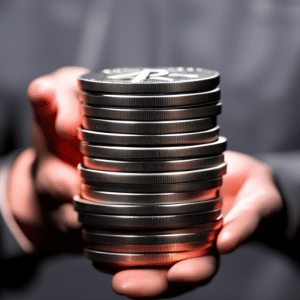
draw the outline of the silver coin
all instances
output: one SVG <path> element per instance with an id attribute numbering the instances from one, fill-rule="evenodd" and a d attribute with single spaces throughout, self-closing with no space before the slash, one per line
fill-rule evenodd
<path id="1" fill-rule="evenodd" d="M 129 107 L 138 108 L 145 107 L 149 108 L 162 107 L 175 107 L 180 106 L 203 105 L 209 105 L 219 101 L 221 96 L 220 90 L 221 89 L 217 88 L 212 90 L 203 92 L 184 93 L 178 94 L 167 94 L 157 95 L 153 94 L 141 95 L 128 95 L 106 94 L 93 94 L 87 93 L 83 91 L 78 94 L 79 98 L 81 102 L 89 104 L 98 106 Z"/>
<path id="2" fill-rule="evenodd" d="M 113 192 L 136 193 L 174 193 L 191 192 L 207 190 L 222 186 L 222 177 L 208 180 L 204 180 L 193 182 L 189 182 L 169 184 L 139 184 L 132 185 L 134 184 L 118 184 L 87 182 L 86 183 L 85 178 L 81 178 L 82 183 L 90 185 L 93 189 L 98 190 Z"/>
<path id="3" fill-rule="evenodd" d="M 178 243 L 171 244 L 145 245 L 115 245 L 93 244 L 85 244 L 85 248 L 92 250 L 109 252 L 130 253 L 163 253 L 168 252 L 166 253 L 174 252 L 191 251 L 196 250 L 209 244 L 209 245 L 213 242 L 214 238 L 209 239 L 211 240 L 202 240 L 190 242 Z M 216 237 L 216 232 L 215 235 Z"/>
<path id="4" fill-rule="evenodd" d="M 132 193 L 103 191 L 94 189 L 93 187 L 88 185 L 83 184 L 80 186 L 81 192 L 81 197 L 88 200 L 93 201 L 104 201 L 112 203 L 140 204 L 161 204 L 171 202 L 173 203 L 185 201 L 204 201 L 219 197 L 220 192 L 220 188 L 215 188 L 208 190 L 198 191 L 194 192 L 176 193 Z"/>
<path id="5" fill-rule="evenodd" d="M 200 212 L 211 211 L 222 207 L 222 198 L 217 198 L 205 201 L 179 202 L 175 203 L 171 202 L 170 203 L 152 204 L 130 204 L 110 202 L 98 201 L 97 202 L 83 199 L 76 195 L 73 200 L 74 200 L 74 206 L 75 210 L 81 212 L 85 213 L 100 214 L 123 215 L 156 215 L 179 214 L 183 214 L 195 212 Z"/>
<path id="6" fill-rule="evenodd" d="M 183 260 L 203 256 L 208 254 L 212 252 L 214 247 L 214 243 L 208 243 L 208 244 L 193 251 L 172 252 L 168 253 L 124 253 L 108 252 L 92 250 L 88 249 L 84 249 L 84 253 L 87 258 L 95 262 L 107 265 L 108 264 L 114 267 L 134 267 L 157 266 L 167 266 L 172 265 L 177 262 Z"/>
<path id="7" fill-rule="evenodd" d="M 162 172 L 181 171 L 201 169 L 214 167 L 223 163 L 224 161 L 224 154 L 215 156 L 198 158 L 194 158 L 182 160 L 160 160 L 138 161 L 132 161 L 112 160 L 96 158 L 85 156 L 83 158 L 83 164 L 88 168 L 105 171 L 126 172 Z"/>
<path id="8" fill-rule="evenodd" d="M 168 108 L 170 109 L 162 108 L 158 109 L 152 108 L 129 108 L 111 107 L 93 106 L 85 104 L 81 104 L 81 113 L 83 116 L 106 119 L 126 120 L 137 121 L 174 120 L 203 118 L 213 116 L 219 115 L 221 112 L 222 103 L 216 103 L 216 104 L 204 106 L 198 106 L 183 108 Z"/>
<path id="9" fill-rule="evenodd" d="M 202 144 L 183 146 L 150 147 L 136 147 L 114 146 L 98 145 L 90 144 L 82 140 L 80 144 L 80 149 L 83 155 L 105 158 L 113 159 L 134 160 L 157 159 L 164 159 L 194 157 L 211 156 L 220 154 L 226 150 L 227 139 L 221 136 L 217 141 L 210 143 L 206 144 Z"/>
<path id="10" fill-rule="evenodd" d="M 203 118 L 199 119 L 178 120 L 158 121 L 132 121 L 101 119 L 92 118 L 86 117 L 82 117 L 82 124 L 83 128 L 90 130 L 105 132 L 120 133 L 139 134 L 167 134 L 176 133 L 191 132 L 207 130 L 212 128 L 216 126 L 217 122 L 216 117 Z"/>
<path id="11" fill-rule="evenodd" d="M 81 89 L 89 91 L 101 92 L 133 94 L 156 93 L 175 93 L 192 91 L 207 90 L 215 88 L 219 83 L 220 74 L 216 71 L 199 68 L 169 67 L 162 68 L 129 68 L 107 69 L 100 72 L 81 75 L 78 80 Z"/>
<path id="12" fill-rule="evenodd" d="M 91 182 L 125 184 L 137 184 L 135 185 L 144 184 L 167 184 L 188 182 L 195 181 L 206 180 L 220 177 L 226 174 L 226 162 L 219 165 L 211 168 L 195 170 L 182 171 L 170 172 L 148 173 L 141 173 L 119 172 L 104 171 L 87 168 L 81 164 L 78 165 L 79 175 L 87 182 Z"/>
<path id="13" fill-rule="evenodd" d="M 182 229 L 149 231 L 143 232 L 137 231 L 139 232 L 109 231 L 99 230 L 88 228 L 83 228 L 82 233 L 83 240 L 88 243 L 108 245 L 118 245 L 122 246 L 127 245 L 155 245 L 179 243 L 186 243 L 196 241 L 203 241 L 212 240 L 222 227 L 223 223 L 223 218 L 221 217 L 215 221 L 202 224 L 199 226 L 186 228 Z"/>
<path id="14" fill-rule="evenodd" d="M 155 253 L 172 252 L 189 251 L 198 249 L 203 246 L 209 243 L 210 244 L 214 242 L 217 236 L 218 232 L 217 231 L 213 231 L 207 234 L 201 233 L 203 234 L 198 234 L 198 240 L 187 242 L 161 243 L 163 244 L 121 244 L 123 245 L 117 244 L 93 243 L 86 243 L 84 247 L 92 250 L 113 252 L 128 253 Z"/>
<path id="15" fill-rule="evenodd" d="M 190 226 L 198 225 L 204 223 L 210 222 L 216 220 L 221 214 L 221 209 L 217 209 L 212 211 L 206 212 L 197 212 L 187 214 L 165 215 L 134 216 L 118 215 L 95 214 L 79 212 L 78 214 L 79 220 L 85 226 L 96 228 L 107 228 L 124 229 L 128 230 L 132 229 L 136 230 L 139 229 L 169 229 L 182 228 Z"/>
<path id="16" fill-rule="evenodd" d="M 142 146 L 147 146 L 178 145 L 185 145 L 209 143 L 213 142 L 217 140 L 219 136 L 219 125 L 213 128 L 208 130 L 197 132 L 182 133 L 168 134 L 145 135 L 139 134 L 129 134 L 115 133 L 95 131 L 88 130 L 78 127 L 78 138 L 81 140 L 92 143 L 105 144 L 111 145 Z"/>

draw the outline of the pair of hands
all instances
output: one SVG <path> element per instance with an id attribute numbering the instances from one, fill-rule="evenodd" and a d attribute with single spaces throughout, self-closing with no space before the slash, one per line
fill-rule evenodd
<path id="1" fill-rule="evenodd" d="M 77 77 L 88 70 L 81 68 L 70 67 L 60 69 L 53 73 L 39 78 L 32 82 L 28 90 L 28 94 L 33 110 L 33 147 L 27 150 L 20 155 L 13 167 L 10 178 L 10 203 L 13 215 L 21 229 L 29 240 L 31 248 L 27 250 L 48 251 L 81 251 L 80 226 L 76 213 L 73 208 L 72 196 L 79 193 L 79 178 L 76 167 L 82 158 L 79 149 L 79 142 L 77 138 L 77 128 L 81 123 L 81 117 L 79 109 Z M 225 159 L 228 164 L 228 170 L 222 186 L 224 225 L 217 238 L 216 245 L 218 254 L 225 254 L 233 251 L 242 243 L 260 230 L 261 224 L 283 211 L 283 203 L 281 196 L 274 183 L 272 170 L 265 164 L 249 156 L 235 152 L 225 151 Z M 143 297 L 155 297 L 176 295 L 204 284 L 211 279 L 218 269 L 218 255 L 209 255 L 178 262 L 169 269 L 147 269 L 123 270 L 116 273 L 113 278 L 112 285 L 115 292 L 134 298 Z"/>

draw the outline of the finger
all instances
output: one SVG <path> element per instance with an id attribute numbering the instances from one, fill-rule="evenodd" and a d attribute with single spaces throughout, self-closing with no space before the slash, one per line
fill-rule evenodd
<path id="1" fill-rule="evenodd" d="M 170 283 L 176 283 L 186 285 L 192 285 L 196 286 L 204 283 L 211 279 L 216 272 L 218 267 L 218 260 L 216 256 L 212 255 L 209 255 L 185 260 L 179 262 L 172 266 L 168 272 L 167 277 Z"/>
<path id="2" fill-rule="evenodd" d="M 33 143 L 35 147 L 40 155 L 45 155 L 48 151 L 48 149 L 55 154 L 56 150 L 57 142 L 55 130 L 55 123 L 57 112 L 58 107 L 55 98 L 55 93 L 52 75 L 46 75 L 35 80 L 29 85 L 28 90 L 28 96 L 33 110 L 34 120 L 32 131 L 33 137 Z"/>
<path id="3" fill-rule="evenodd" d="M 226 254 L 231 252 L 244 242 L 255 232 L 258 227 L 260 221 L 258 215 L 255 211 L 247 210 L 242 211 L 234 217 L 229 216 L 229 220 L 224 220 L 224 225 L 217 238 L 216 244 L 218 252 L 221 254 Z"/>
<path id="4" fill-rule="evenodd" d="M 236 195 L 245 182 L 249 176 L 249 172 L 247 172 L 249 163 L 245 156 L 238 153 L 233 152 L 229 151 L 225 151 L 225 160 L 227 164 L 227 173 L 223 177 L 223 182 L 221 190 L 222 195 L 231 196 Z"/>
<path id="5" fill-rule="evenodd" d="M 151 269 L 133 270 L 126 270 L 118 273 L 113 277 L 112 286 L 116 293 L 133 298 L 147 298 L 175 296 L 188 291 L 199 285 L 206 283 L 211 279 L 216 272 L 218 267 L 218 260 L 216 256 L 211 255 L 185 260 L 177 263 L 168 270 L 155 270 Z"/>
<path id="6" fill-rule="evenodd" d="M 35 177 L 37 189 L 40 193 L 47 195 L 54 199 L 65 202 L 71 202 L 74 195 L 79 194 L 79 187 L 80 181 L 77 169 L 61 160 L 53 155 L 49 155 L 42 160 L 38 166 Z"/>
<path id="7" fill-rule="evenodd" d="M 60 207 L 54 211 L 56 212 L 51 215 L 51 216 L 53 224 L 57 224 L 57 228 L 58 228 L 60 232 L 68 234 L 72 231 L 78 230 L 81 228 L 81 224 L 78 220 L 78 214 L 75 210 L 72 203 L 63 203 L 63 204 L 59 206 Z"/>
<path id="8" fill-rule="evenodd" d="M 224 203 L 234 201 L 234 205 L 231 210 L 228 211 L 224 218 L 224 225 L 217 238 L 217 248 L 220 254 L 225 254 L 231 252 L 250 237 L 258 228 L 262 215 L 262 207 L 261 203 L 264 203 L 268 194 L 265 190 L 265 183 L 258 178 L 254 178 L 247 181 L 242 187 L 234 199 L 224 197 Z"/>
<path id="9" fill-rule="evenodd" d="M 257 231 L 262 220 L 271 216 L 277 213 L 281 210 L 283 204 L 282 203 L 281 197 L 275 186 L 268 176 L 258 176 L 251 179 L 246 182 L 236 197 L 234 207 L 224 216 L 224 225 L 217 238 L 217 246 L 219 253 L 223 254 L 231 252 L 253 235 Z M 224 202 L 229 201 L 225 196 Z"/>
<path id="10" fill-rule="evenodd" d="M 151 269 L 140 269 L 138 270 L 125 270 L 118 273 L 113 277 L 112 283 L 112 287 L 115 292 L 121 295 L 133 298 L 151 298 L 158 297 L 163 294 L 167 292 L 169 286 L 167 278 L 167 270 L 163 269 L 159 270 Z"/>
<path id="11" fill-rule="evenodd" d="M 58 133 L 60 137 L 65 138 L 71 140 L 77 140 L 77 128 L 81 123 L 81 116 L 79 108 L 79 101 L 78 97 L 79 89 L 77 82 L 77 78 L 82 74 L 87 72 L 88 70 L 83 68 L 75 67 L 68 67 L 57 70 L 54 74 L 56 88 L 56 92 L 55 96 L 58 107 L 58 113 L 55 126 Z"/>
<path id="12" fill-rule="evenodd" d="M 77 83 L 78 76 L 88 71 L 87 69 L 76 67 L 66 67 L 58 70 L 53 73 L 43 76 L 35 80 L 29 85 L 28 94 L 31 104 L 33 108 L 34 114 L 39 121 L 47 124 L 43 127 L 54 128 L 61 138 L 67 139 L 71 141 L 77 140 L 77 127 L 80 125 L 81 119 L 78 96 L 79 89 Z"/>

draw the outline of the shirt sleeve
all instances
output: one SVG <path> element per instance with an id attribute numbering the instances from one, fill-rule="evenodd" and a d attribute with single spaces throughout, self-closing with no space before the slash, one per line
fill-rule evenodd
<path id="1" fill-rule="evenodd" d="M 285 213 L 284 222 L 287 226 L 285 228 L 281 228 L 283 224 L 282 220 L 275 220 L 271 225 L 273 228 L 272 236 L 270 240 L 277 240 L 275 244 L 279 249 L 285 252 L 299 261 L 300 259 L 299 254 L 300 248 L 299 244 L 300 238 L 300 151 L 290 151 L 292 152 L 264 154 L 257 157 L 272 167 L 275 173 L 276 182 L 281 193 L 285 204 Z M 280 239 L 280 235 L 278 231 L 279 228 L 282 229 L 283 239 Z M 275 227 L 277 231 L 273 231 Z"/>

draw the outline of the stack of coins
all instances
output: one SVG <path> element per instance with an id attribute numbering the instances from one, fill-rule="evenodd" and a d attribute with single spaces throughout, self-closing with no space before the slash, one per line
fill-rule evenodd
<path id="1" fill-rule="evenodd" d="M 171 265 L 180 260 L 205 255 L 212 251 L 217 234 L 222 225 L 220 189 L 222 177 L 226 172 L 226 164 L 222 153 L 226 148 L 226 139 L 219 136 L 219 126 L 217 126 L 217 115 L 221 113 L 219 82 L 219 72 L 198 68 L 135 68 L 107 69 L 97 73 L 88 73 L 79 78 L 82 119 L 82 125 L 78 130 L 84 162 L 78 166 L 82 182 L 80 195 L 74 197 L 74 204 L 83 225 L 83 235 L 86 257 L 99 264 L 105 264 L 114 267 L 154 266 Z"/>

